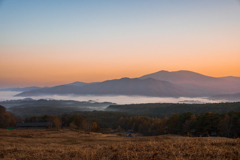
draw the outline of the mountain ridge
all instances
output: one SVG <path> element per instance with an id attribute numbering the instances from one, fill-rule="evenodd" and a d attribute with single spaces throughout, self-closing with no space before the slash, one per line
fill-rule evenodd
<path id="1" fill-rule="evenodd" d="M 197 92 L 199 96 L 209 96 L 219 94 L 229 94 L 236 93 L 240 91 L 240 77 L 232 77 L 234 76 L 228 77 L 212 77 L 200 74 L 195 72 L 183 70 L 179 70 L 181 71 L 175 71 L 171 72 L 165 71 L 161 71 L 145 75 L 141 77 L 138 78 L 142 79 L 149 78 L 149 77 L 154 78 L 160 80 L 164 80 L 178 85 L 188 90 L 191 94 L 195 94 L 195 96 Z"/>
<path id="2" fill-rule="evenodd" d="M 33 95 L 50 94 L 65 94 L 88 95 L 131 95 L 154 96 L 167 96 L 174 97 L 185 96 L 187 95 L 186 91 L 182 88 L 176 85 L 169 82 L 157 80 L 150 78 L 143 80 L 136 78 L 130 79 L 132 78 L 123 78 L 119 79 L 109 80 L 105 81 L 96 83 L 91 83 L 86 85 L 80 86 L 76 86 L 62 85 L 48 88 L 33 90 L 31 91 L 23 92 L 15 96 L 29 96 Z"/>
<path id="3" fill-rule="evenodd" d="M 209 98 L 209 99 L 214 100 L 222 100 L 222 99 L 230 101 L 236 101 L 240 102 L 240 93 L 236 93 L 234 94 L 223 94 L 217 95 L 210 97 Z"/>
<path id="4" fill-rule="evenodd" d="M 90 83 L 79 82 L 75 82 L 67 84 L 46 88 L 37 89 L 20 93 L 15 96 L 28 96 L 46 94 L 63 94 L 86 95 L 139 95 L 146 96 L 169 97 L 207 97 L 222 94 L 232 94 L 240 92 L 240 77 L 235 77 L 231 76 L 225 77 L 212 77 L 200 74 L 195 72 L 183 70 L 170 72 L 162 70 L 157 72 L 145 75 L 138 78 L 132 78 L 124 77 L 120 79 L 106 80 L 106 81 Z"/>

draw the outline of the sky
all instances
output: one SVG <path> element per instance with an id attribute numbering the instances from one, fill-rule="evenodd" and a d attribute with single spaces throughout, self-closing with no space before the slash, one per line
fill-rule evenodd
<path id="1" fill-rule="evenodd" d="M 240 76 L 240 0 L 203 0 L 199 1 L 187 0 L 129 0 L 89 0 L 85 1 L 43 0 L 39 1 L 25 0 L 0 0 L 0 88 L 34 86 L 51 86 L 79 81 L 84 82 L 94 82 L 125 77 L 133 78 L 162 70 L 172 71 L 183 70 L 188 70 L 215 77 L 232 76 Z"/>

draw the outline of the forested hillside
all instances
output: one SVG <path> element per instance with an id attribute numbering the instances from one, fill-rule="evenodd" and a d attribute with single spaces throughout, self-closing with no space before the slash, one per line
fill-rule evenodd
<path id="1" fill-rule="evenodd" d="M 176 113 L 181 114 L 185 112 L 192 112 L 193 114 L 197 114 L 210 112 L 217 113 L 224 113 L 232 111 L 240 111 L 240 102 L 236 102 L 232 103 L 218 103 L 198 104 L 182 104 L 164 103 L 160 103 L 140 104 L 118 105 L 112 105 L 105 109 L 105 111 L 110 111 L 125 112 L 144 116 L 155 117 L 163 118 L 166 116 L 171 116 Z"/>
<path id="2" fill-rule="evenodd" d="M 232 111 L 232 112 L 222 114 L 209 112 L 204 114 L 203 113 L 199 114 L 194 114 L 190 112 L 186 112 L 181 114 L 176 113 L 170 117 L 165 117 L 161 119 L 159 118 L 153 118 L 142 116 L 120 118 L 119 123 L 120 127 L 126 130 L 131 129 L 144 135 L 152 135 L 171 134 L 175 134 L 193 136 L 209 136 L 213 135 L 213 136 L 236 137 L 240 137 L 240 112 L 236 112 Z"/>
<path id="3" fill-rule="evenodd" d="M 169 117 L 165 116 L 164 118 L 153 118 L 145 116 L 136 116 L 124 113 L 116 112 L 84 112 L 76 114 L 68 114 L 60 116 L 50 116 L 46 115 L 41 117 L 31 117 L 24 120 L 26 122 L 54 122 L 54 119 L 59 118 L 62 123 L 62 127 L 68 127 L 86 131 L 87 129 L 89 132 L 94 123 L 98 128 L 99 133 L 103 128 L 109 128 L 118 132 L 131 130 L 142 134 L 145 136 L 159 135 L 166 134 L 176 134 L 188 136 L 209 136 L 238 137 L 240 136 L 240 112 L 231 111 L 231 112 L 221 114 L 219 113 L 214 113 L 210 112 L 198 114 L 194 114 L 190 112 L 186 112 L 181 114 L 176 113 Z"/>

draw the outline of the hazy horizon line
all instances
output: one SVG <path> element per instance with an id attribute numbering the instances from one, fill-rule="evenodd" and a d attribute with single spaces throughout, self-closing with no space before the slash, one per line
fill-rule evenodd
<path id="1" fill-rule="evenodd" d="M 0 85 L 0 89 L 3 90 L 1 89 L 17 88 L 35 87 L 42 87 L 40 88 L 48 87 L 52 87 L 62 85 L 74 83 L 78 82 L 87 83 L 95 83 L 104 82 L 110 80 L 116 80 L 120 79 L 125 78 L 133 79 L 142 77 L 143 76 L 152 74 L 160 72 L 171 72 L 169 73 L 178 72 L 184 71 L 189 72 L 196 73 L 204 76 L 216 78 L 233 77 L 235 77 L 240 78 L 240 77 L 236 76 L 228 75 L 230 76 L 222 76 L 218 77 L 212 76 L 197 72 L 190 70 L 186 70 L 183 69 L 179 70 L 170 71 L 166 70 L 161 70 L 154 72 L 148 73 L 138 77 L 131 77 L 121 76 L 120 78 L 104 79 L 106 80 L 85 82 L 84 81 L 78 80 L 67 82 L 59 83 L 55 82 L 55 84 L 45 85 L 27 85 L 29 84 L 23 85 L 15 85 L 11 87 L 7 87 L 1 86 L 1 82 Z"/>

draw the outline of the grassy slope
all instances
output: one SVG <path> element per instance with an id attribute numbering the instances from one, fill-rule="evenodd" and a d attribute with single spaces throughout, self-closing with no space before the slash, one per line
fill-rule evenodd
<path id="1" fill-rule="evenodd" d="M 108 135 L 94 133 L 88 134 L 83 134 L 69 130 L 55 131 L 48 131 L 39 129 L 37 130 L 8 130 L 0 129 L 0 158 L 9 159 L 77 159 L 151 159 L 240 159 L 240 139 L 231 139 L 216 137 L 215 138 L 211 137 L 200 138 L 194 137 L 184 137 L 171 135 L 167 135 L 146 137 L 134 137 L 132 138 L 122 137 L 112 134 L 106 134 Z"/>

